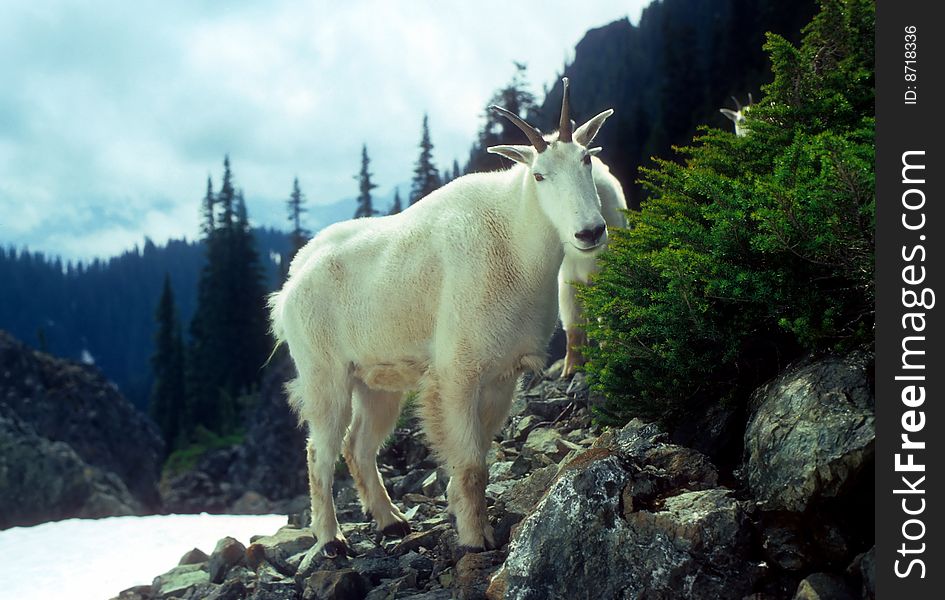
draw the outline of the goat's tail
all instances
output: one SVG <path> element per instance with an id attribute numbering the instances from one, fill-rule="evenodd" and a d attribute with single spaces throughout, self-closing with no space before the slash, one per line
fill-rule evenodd
<path id="1" fill-rule="evenodd" d="M 269 295 L 267 301 L 270 313 L 270 329 L 276 341 L 272 351 L 262 367 L 263 368 L 269 365 L 279 349 L 285 342 L 284 315 L 284 295 L 282 290 Z"/>

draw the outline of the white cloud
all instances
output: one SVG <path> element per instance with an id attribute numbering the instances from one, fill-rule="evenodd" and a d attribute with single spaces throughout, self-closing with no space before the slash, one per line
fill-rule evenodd
<path id="1" fill-rule="evenodd" d="M 585 30 L 628 16 L 637 19 L 644 1 L 586 3 L 579 8 L 571 2 L 384 2 L 379 0 L 345 3 L 282 1 L 263 5 L 206 3 L 22 2 L 6 7 L 0 25 L 0 70 L 5 76 L 0 93 L 0 243 L 24 245 L 73 258 L 110 255 L 149 236 L 159 242 L 173 236 L 196 236 L 198 207 L 208 173 L 218 182 L 223 154 L 229 152 L 238 184 L 245 190 L 251 216 L 260 223 L 283 226 L 282 204 L 297 174 L 310 202 L 327 203 L 354 194 L 361 144 L 367 143 L 380 193 L 410 178 L 423 112 L 429 112 L 435 157 L 443 169 L 455 159 L 464 162 L 487 97 L 512 76 L 512 61 L 527 62 L 535 93 L 552 82 Z"/>

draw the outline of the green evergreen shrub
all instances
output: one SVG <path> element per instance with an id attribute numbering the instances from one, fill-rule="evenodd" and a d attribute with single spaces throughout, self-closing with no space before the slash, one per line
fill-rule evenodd
<path id="1" fill-rule="evenodd" d="M 587 349 L 587 370 L 595 387 L 609 399 L 602 415 L 620 421 L 636 416 L 674 423 L 712 402 L 736 401 L 799 354 L 860 345 L 873 339 L 874 298 L 873 259 L 875 206 L 873 172 L 874 148 L 873 3 L 865 0 L 822 0 L 820 11 L 805 29 L 800 48 L 770 33 L 765 48 L 772 60 L 773 81 L 763 87 L 764 98 L 749 110 L 747 137 L 705 128 L 689 147 L 677 149 L 683 164 L 662 160 L 642 175 L 650 197 L 639 212 L 629 212 L 629 228 L 612 232 L 609 250 L 600 258 L 601 272 L 579 294 L 585 306 L 589 335 L 598 345 Z"/>

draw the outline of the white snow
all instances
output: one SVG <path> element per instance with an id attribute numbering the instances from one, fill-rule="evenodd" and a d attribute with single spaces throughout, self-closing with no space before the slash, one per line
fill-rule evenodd
<path id="1" fill-rule="evenodd" d="M 271 535 L 287 522 L 285 515 L 267 515 L 257 516 L 200 514 L 135 517 L 113 517 L 101 519 L 72 519 L 0 531 L 0 598 L 14 600 L 47 600 L 51 598 L 68 597 L 74 600 L 105 600 L 132 586 L 151 583 L 152 578 L 173 568 L 185 553 L 195 547 L 210 554 L 219 539 L 230 535 L 248 546 L 251 535 Z"/>
<path id="2" fill-rule="evenodd" d="M 81 353 L 80 360 L 83 364 L 90 365 L 94 365 L 95 361 L 94 356 L 90 353 L 88 349 L 83 349 Z"/>

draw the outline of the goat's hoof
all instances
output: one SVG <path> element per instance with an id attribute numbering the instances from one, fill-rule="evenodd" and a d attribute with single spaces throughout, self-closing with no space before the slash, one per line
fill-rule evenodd
<path id="1" fill-rule="evenodd" d="M 349 550 L 346 543 L 338 538 L 325 544 L 322 550 L 323 555 L 328 558 L 337 558 L 338 556 L 345 557 L 349 555 Z"/>
<path id="2" fill-rule="evenodd" d="M 410 524 L 406 521 L 396 521 L 383 528 L 381 532 L 384 537 L 402 538 L 410 534 L 411 530 Z"/>

